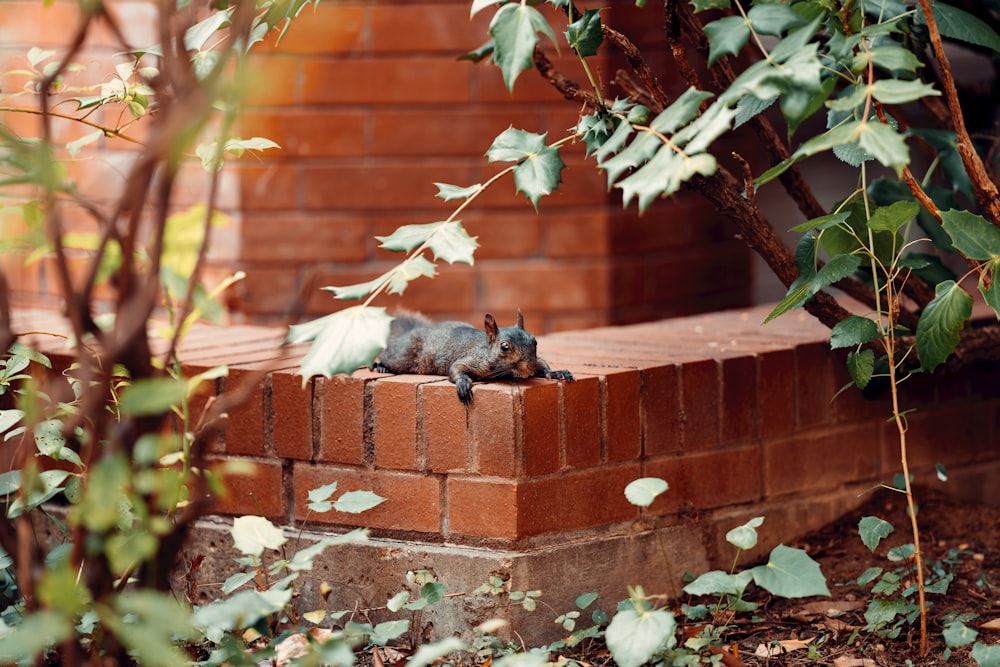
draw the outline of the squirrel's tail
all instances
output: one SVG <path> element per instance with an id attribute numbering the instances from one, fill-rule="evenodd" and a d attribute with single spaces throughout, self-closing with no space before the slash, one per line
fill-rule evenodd
<path id="1" fill-rule="evenodd" d="M 421 314 L 407 311 L 399 311 L 393 314 L 394 318 L 391 324 L 390 335 L 396 336 L 406 332 L 419 326 L 426 326 L 432 324 L 430 320 Z"/>

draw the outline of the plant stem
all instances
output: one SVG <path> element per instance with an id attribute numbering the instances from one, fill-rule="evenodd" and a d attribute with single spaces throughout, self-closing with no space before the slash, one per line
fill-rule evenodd
<path id="1" fill-rule="evenodd" d="M 888 330 L 884 339 L 887 354 L 893 419 L 897 428 L 906 500 L 913 538 L 920 618 L 920 657 L 927 654 L 927 614 L 922 556 L 916 510 L 909 471 L 906 435 L 907 427 L 904 416 L 899 409 L 897 369 L 895 355 L 896 349 L 895 322 L 891 279 L 888 279 L 886 288 L 889 292 L 888 315 Z"/>

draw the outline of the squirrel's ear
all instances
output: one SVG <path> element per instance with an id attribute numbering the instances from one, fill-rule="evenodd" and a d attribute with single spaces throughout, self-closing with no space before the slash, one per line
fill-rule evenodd
<path id="1" fill-rule="evenodd" d="M 492 314 L 486 313 L 484 323 L 487 336 L 488 342 L 491 345 L 497 337 L 499 332 L 498 327 Z"/>
<path id="2" fill-rule="evenodd" d="M 516 326 L 523 329 L 524 325 L 523 315 L 519 307 L 517 310 L 517 315 Z"/>

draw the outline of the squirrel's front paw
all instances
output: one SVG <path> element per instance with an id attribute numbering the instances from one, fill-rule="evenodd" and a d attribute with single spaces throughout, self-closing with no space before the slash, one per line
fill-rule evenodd
<path id="1" fill-rule="evenodd" d="M 473 397 L 472 392 L 472 384 L 471 379 L 467 376 L 461 376 L 455 381 L 458 397 L 466 407 L 470 405 Z"/>
<path id="2" fill-rule="evenodd" d="M 567 370 L 550 370 L 545 370 L 545 378 L 571 382 L 575 381 L 573 375 Z"/>

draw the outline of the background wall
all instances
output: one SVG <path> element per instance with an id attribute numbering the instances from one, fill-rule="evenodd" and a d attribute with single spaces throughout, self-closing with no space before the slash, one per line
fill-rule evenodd
<path id="1" fill-rule="evenodd" d="M 374 234 L 387 234 L 401 224 L 444 220 L 456 204 L 437 199 L 434 181 L 465 186 L 483 181 L 498 170 L 482 156 L 494 137 L 510 125 L 558 138 L 577 122 L 578 107 L 566 101 L 534 72 L 523 73 L 510 97 L 496 67 L 456 59 L 485 41 L 491 10 L 484 10 L 470 22 L 468 0 L 409 1 L 326 1 L 304 10 L 279 45 L 270 40 L 253 58 L 253 75 L 240 134 L 273 138 L 283 149 L 246 157 L 226 168 L 222 203 L 232 222 L 217 231 L 211 259 L 216 275 L 242 268 L 248 275 L 231 293 L 231 304 L 244 320 L 267 322 L 324 314 L 342 305 L 318 287 L 367 281 L 392 266 L 398 256 L 378 249 Z M 490 309 L 506 324 L 521 306 L 531 330 L 546 331 L 627 322 L 743 305 L 751 301 L 750 255 L 728 224 L 697 197 L 686 192 L 649 210 L 641 220 L 633 210 L 623 211 L 618 196 L 607 192 L 605 177 L 584 160 L 581 146 L 572 146 L 563 155 L 569 167 L 558 193 L 543 200 L 538 214 L 509 181 L 499 183 L 461 217 L 469 232 L 480 240 L 475 266 L 443 266 L 437 279 L 417 281 L 403 296 L 381 301 L 431 314 L 477 321 Z M 75 4 L 58 0 L 47 8 L 35 1 L 0 2 L 4 71 L 25 66 L 23 55 L 31 45 L 56 46 L 73 25 Z M 102 139 L 99 158 L 77 163 L 81 190 L 106 200 L 122 185 L 124 169 L 135 153 L 133 146 Z M 636 11 L 632 2 L 615 2 L 603 14 L 610 23 L 652 42 L 660 36 L 662 21 L 655 6 Z M 155 8 L 151 3 L 116 0 L 112 7 L 141 45 L 152 43 Z M 43 301 L 49 292 L 44 261 L 19 274 L 18 286 L 31 304 Z M 104 37 L 86 53 L 87 80 L 108 80 L 113 49 Z M 183 184 L 179 207 L 204 197 L 203 175 L 194 163 Z M 595 73 L 601 82 L 611 82 L 622 58 L 605 46 L 606 53 Z M 573 79 L 586 81 L 567 49 L 552 57 Z M 37 120 L 7 113 L 2 117 L 26 133 L 37 132 Z M 671 94 L 681 90 L 667 72 L 665 55 L 657 65 Z M 66 141 L 76 138 L 83 129 L 64 124 Z M 623 94 L 613 84 L 607 86 L 608 97 Z"/>

